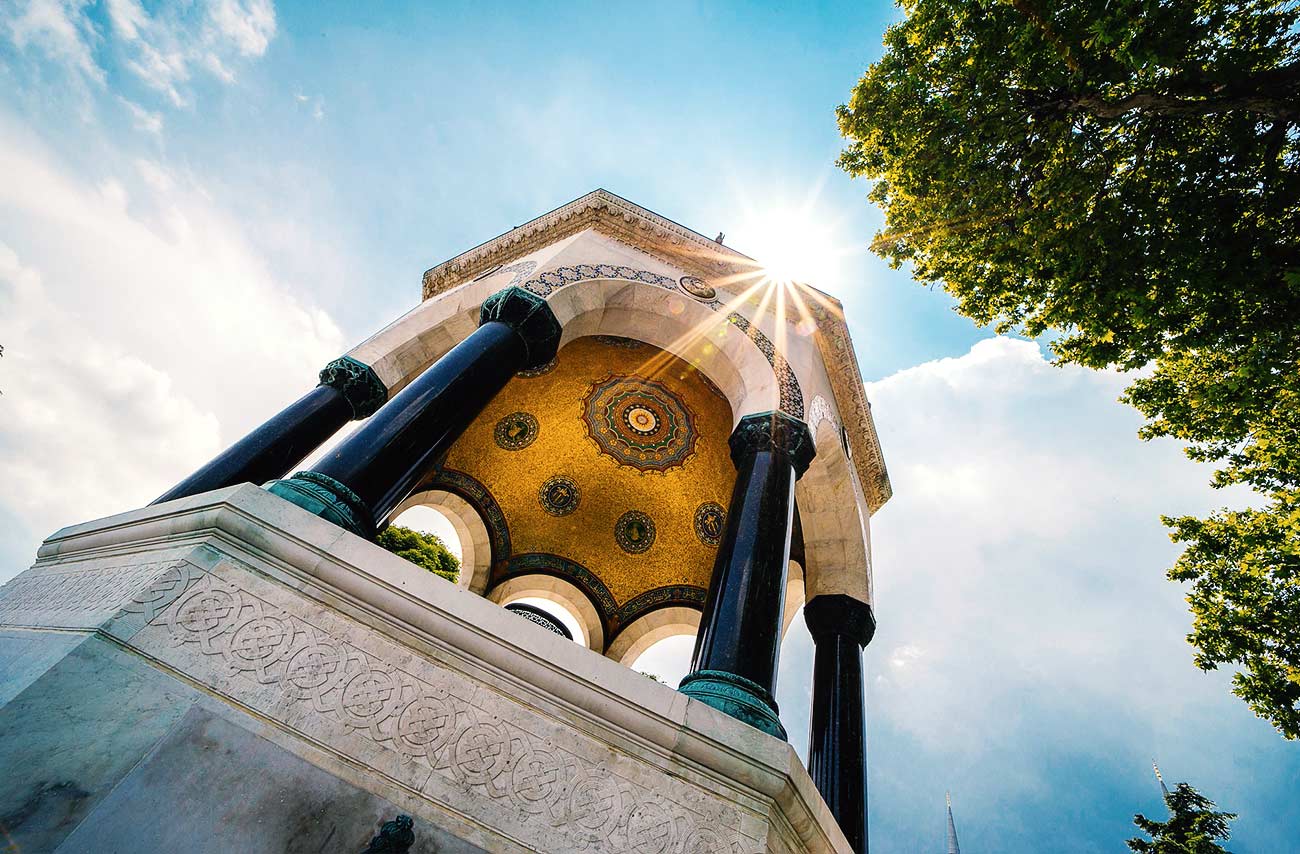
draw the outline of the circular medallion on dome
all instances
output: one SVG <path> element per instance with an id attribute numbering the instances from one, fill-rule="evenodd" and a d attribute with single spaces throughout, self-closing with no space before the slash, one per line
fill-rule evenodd
<path id="1" fill-rule="evenodd" d="M 539 490 L 539 501 L 544 510 L 549 514 L 559 517 L 568 515 L 577 509 L 580 499 L 580 492 L 575 482 L 570 478 L 561 475 L 557 475 L 548 479 Z"/>
<path id="2" fill-rule="evenodd" d="M 611 375 L 591 385 L 584 403 L 584 419 L 588 434 L 602 452 L 620 463 L 645 471 L 663 471 L 682 464 L 695 450 L 696 432 L 693 415 L 682 399 L 661 383 L 626 375 Z"/>
<path id="3" fill-rule="evenodd" d="M 506 450 L 519 450 L 527 447 L 533 443 L 539 434 L 539 425 L 537 420 L 532 414 L 525 412 L 516 412 L 500 420 L 496 425 L 494 431 L 494 440 L 499 447 Z"/>
<path id="4" fill-rule="evenodd" d="M 679 279 L 679 284 L 682 290 L 688 294 L 698 299 L 705 301 L 709 301 L 715 299 L 717 295 L 716 290 L 701 279 L 691 276 L 684 276 Z"/>
<path id="5" fill-rule="evenodd" d="M 630 554 L 639 554 L 645 552 L 653 545 L 656 533 L 653 521 L 648 515 L 640 511 L 631 510 L 624 513 L 615 523 L 615 539 L 621 549 Z"/>
<path id="6" fill-rule="evenodd" d="M 715 502 L 707 502 L 702 504 L 696 509 L 693 526 L 697 537 L 703 544 L 716 547 L 720 544 L 726 517 L 726 513 L 723 507 Z"/>

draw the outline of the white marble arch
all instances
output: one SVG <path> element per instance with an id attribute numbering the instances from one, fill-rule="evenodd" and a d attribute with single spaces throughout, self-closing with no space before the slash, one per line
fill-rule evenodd
<path id="1" fill-rule="evenodd" d="M 779 388 L 775 372 L 760 349 L 746 334 L 728 321 L 726 313 L 707 306 L 685 294 L 649 284 L 605 279 L 596 279 L 569 284 L 548 296 L 548 303 L 563 327 L 562 345 L 582 336 L 611 335 L 641 340 L 688 362 L 704 373 L 727 397 L 736 424 L 745 415 L 779 409 Z"/>
<path id="2" fill-rule="evenodd" d="M 805 573 L 803 568 L 797 561 L 791 560 L 788 564 L 788 571 L 785 589 L 784 606 L 782 618 L 781 638 L 784 640 L 795 615 L 805 602 Z"/>
<path id="3" fill-rule="evenodd" d="M 562 344 L 582 336 L 609 335 L 634 338 L 655 346 L 694 364 L 723 392 L 730 404 L 735 424 L 745 415 L 779 409 L 779 387 L 774 370 L 757 345 L 744 332 L 728 322 L 726 312 L 711 308 L 684 293 L 647 283 L 607 279 L 595 279 L 567 284 L 546 299 L 563 328 Z M 430 365 L 477 328 L 478 306 L 499 287 L 481 283 L 469 284 L 426 301 L 348 353 L 373 368 L 393 396 Z"/>
<path id="4" fill-rule="evenodd" d="M 834 420 L 826 416 L 811 424 L 817 453 L 808 470 L 797 483 L 796 494 L 803 528 L 805 559 L 803 593 L 806 602 L 822 594 L 845 594 L 865 603 L 872 604 L 872 591 L 868 525 L 859 508 L 865 505 L 842 442 L 839 429 Z"/>
<path id="5" fill-rule="evenodd" d="M 487 595 L 490 600 L 503 606 L 523 598 L 536 598 L 555 603 L 575 617 L 582 629 L 586 646 L 597 653 L 603 652 L 605 644 L 604 629 L 597 609 L 585 593 L 575 585 L 558 577 L 538 573 L 512 577 L 495 586 Z"/>
<path id="6" fill-rule="evenodd" d="M 403 513 L 416 506 L 430 507 L 444 516 L 452 525 L 460 542 L 461 550 L 461 569 L 458 586 L 481 596 L 486 591 L 492 563 L 491 546 L 487 526 L 473 506 L 456 494 L 436 489 L 415 492 L 397 507 L 391 518 L 395 519 Z"/>
<path id="7" fill-rule="evenodd" d="M 654 610 L 641 616 L 625 627 L 616 635 L 604 655 L 629 667 L 651 646 L 659 641 L 672 637 L 697 634 L 702 615 L 699 609 L 683 606 L 671 606 Z"/>

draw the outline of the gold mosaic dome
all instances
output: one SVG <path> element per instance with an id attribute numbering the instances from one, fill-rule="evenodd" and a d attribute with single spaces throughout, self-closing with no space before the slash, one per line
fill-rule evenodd
<path id="1" fill-rule="evenodd" d="M 733 421 L 729 403 L 706 378 L 688 363 L 652 346 L 628 339 L 597 336 L 570 341 L 552 363 L 514 378 L 452 447 L 442 473 L 425 486 L 455 492 L 476 508 L 490 532 L 493 564 L 489 588 L 513 577 L 537 573 L 558 576 L 582 589 L 597 607 L 609 641 L 627 624 L 651 610 L 671 605 L 702 606 L 735 476 L 727 444 Z"/>

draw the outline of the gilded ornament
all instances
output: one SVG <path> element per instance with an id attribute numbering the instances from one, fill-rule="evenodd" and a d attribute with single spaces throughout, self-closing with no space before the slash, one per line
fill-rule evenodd
<path id="1" fill-rule="evenodd" d="M 506 450 L 516 451 L 527 447 L 535 441 L 540 431 L 537 419 L 529 413 L 520 411 L 510 414 L 498 422 L 494 430 L 494 439 L 499 448 Z"/>
<path id="2" fill-rule="evenodd" d="M 615 539 L 619 546 L 626 552 L 630 554 L 640 554 L 648 551 L 655 541 L 656 532 L 653 520 L 645 513 L 635 510 L 630 510 L 621 515 L 615 525 Z"/>
<path id="3" fill-rule="evenodd" d="M 720 544 L 726 518 L 726 511 L 721 505 L 715 502 L 705 502 L 696 509 L 693 522 L 694 531 L 699 540 L 706 545 L 716 547 Z"/>
<path id="4" fill-rule="evenodd" d="M 702 301 L 710 301 L 715 299 L 717 295 L 716 289 L 709 285 L 701 279 L 693 276 L 684 276 L 679 279 L 679 284 L 682 290 L 691 296 Z"/>
<path id="5" fill-rule="evenodd" d="M 561 517 L 573 513 L 578 507 L 581 495 L 577 484 L 570 478 L 560 475 L 555 475 L 545 481 L 539 491 L 539 501 L 545 511 L 554 516 Z"/>
<path id="6" fill-rule="evenodd" d="M 693 415 L 683 400 L 663 383 L 630 375 L 612 374 L 591 385 L 584 404 L 584 419 L 589 435 L 601 451 L 620 463 L 645 471 L 663 471 L 681 465 L 694 451 L 697 435 Z"/>

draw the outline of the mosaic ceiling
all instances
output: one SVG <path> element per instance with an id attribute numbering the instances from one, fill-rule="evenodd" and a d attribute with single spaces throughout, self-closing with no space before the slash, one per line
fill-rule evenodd
<path id="1" fill-rule="evenodd" d="M 733 418 L 729 405 L 712 384 L 687 363 L 649 345 L 625 339 L 598 336 L 574 340 L 562 349 L 553 363 L 514 378 L 450 450 L 440 482 L 444 487 L 462 494 L 485 515 L 494 543 L 493 583 L 524 572 L 543 571 L 562 576 L 588 590 L 612 633 L 652 608 L 673 604 L 702 605 L 735 476 L 726 445 Z"/>

